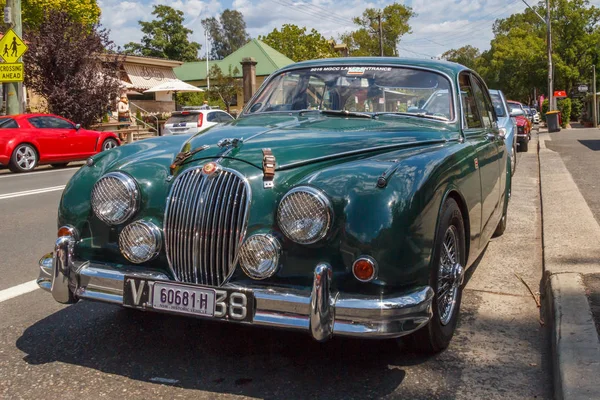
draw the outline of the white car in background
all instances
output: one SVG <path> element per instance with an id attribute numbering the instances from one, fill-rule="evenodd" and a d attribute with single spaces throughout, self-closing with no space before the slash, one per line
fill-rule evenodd
<path id="1" fill-rule="evenodd" d="M 210 127 L 219 123 L 228 122 L 234 119 L 229 113 L 216 109 L 191 109 L 187 110 L 173 112 L 171 116 L 166 122 L 162 134 L 162 136 L 188 134 L 194 134 L 202 131 Z"/>

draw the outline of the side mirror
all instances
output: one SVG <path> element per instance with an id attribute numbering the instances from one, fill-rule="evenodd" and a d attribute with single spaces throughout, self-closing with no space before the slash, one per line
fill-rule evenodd
<path id="1" fill-rule="evenodd" d="M 80 124 L 76 124 L 75 127 L 76 130 L 78 130 L 82 127 L 81 126 Z"/>

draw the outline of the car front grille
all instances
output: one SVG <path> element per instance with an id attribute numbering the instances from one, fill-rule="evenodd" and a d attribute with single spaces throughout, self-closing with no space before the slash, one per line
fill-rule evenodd
<path id="1" fill-rule="evenodd" d="M 165 246 L 168 262 L 176 279 L 183 282 L 216 286 L 220 286 L 227 282 L 235 269 L 239 247 L 244 237 L 248 218 L 251 190 L 245 178 L 236 171 L 224 168 L 220 168 L 210 175 L 203 173 L 201 167 L 184 171 L 174 182 L 167 203 L 164 222 Z"/>

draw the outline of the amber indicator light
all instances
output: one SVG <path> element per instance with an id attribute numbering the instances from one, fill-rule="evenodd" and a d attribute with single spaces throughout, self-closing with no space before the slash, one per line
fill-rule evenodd
<path id="1" fill-rule="evenodd" d="M 375 269 L 372 261 L 365 259 L 359 259 L 354 263 L 353 268 L 353 272 L 356 278 L 362 281 L 368 281 L 372 279 L 375 273 Z"/>
<path id="2" fill-rule="evenodd" d="M 58 231 L 58 237 L 71 236 L 72 234 L 71 230 L 67 227 L 61 227 Z"/>

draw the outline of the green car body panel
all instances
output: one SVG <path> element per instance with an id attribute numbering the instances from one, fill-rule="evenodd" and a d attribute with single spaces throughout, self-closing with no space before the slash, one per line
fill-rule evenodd
<path id="1" fill-rule="evenodd" d="M 60 205 L 58 225 L 73 225 L 82 235 L 75 251 L 80 258 L 118 266 L 131 264 L 120 254 L 117 236 L 125 224 L 110 227 L 95 217 L 89 204 L 93 186 L 100 177 L 111 171 L 122 171 L 133 177 L 139 185 L 141 196 L 140 208 L 133 220 L 144 218 L 162 226 L 168 194 L 175 179 L 170 179 L 170 166 L 178 153 L 209 145 L 207 149 L 196 154 L 175 170 L 175 177 L 184 171 L 221 158 L 220 165 L 239 171 L 249 180 L 253 192 L 246 237 L 256 233 L 272 233 L 282 242 L 281 269 L 273 276 L 258 283 L 262 285 L 288 285 L 310 288 L 315 264 L 328 262 L 334 271 L 333 286 L 340 290 L 369 294 L 427 285 L 440 208 L 445 198 L 451 196 L 459 203 L 467 227 L 468 265 L 477 257 L 493 233 L 507 201 L 506 153 L 501 145 L 487 158 L 485 149 L 492 146 L 484 131 L 463 131 L 460 122 L 445 122 L 427 119 L 384 117 L 376 119 L 338 118 L 307 112 L 246 115 L 230 123 L 213 127 L 201 134 L 150 139 L 127 145 L 95 156 L 93 166 L 83 166 L 66 186 Z M 288 190 L 299 185 L 308 185 L 322 190 L 330 198 L 334 211 L 333 227 L 324 240 L 309 246 L 295 244 L 282 234 L 276 222 L 276 212 L 279 201 Z M 378 277 L 374 282 L 362 283 L 353 278 L 350 266 L 361 255 L 369 255 L 378 261 Z M 270 148 L 278 161 L 272 189 L 263 189 L 262 148 Z M 411 61 L 410 65 L 444 72 L 453 80 L 456 88 L 458 74 L 466 69 L 456 64 Z M 143 266 L 170 274 L 164 250 L 157 258 Z M 244 138 L 242 145 L 230 151 L 217 146 L 218 141 L 226 138 Z M 349 62 L 342 59 L 315 61 L 297 64 L 287 69 Z M 360 64 L 391 64 L 390 59 L 362 59 Z M 251 281 L 238 267 L 231 281 Z M 394 65 L 403 65 L 402 61 L 393 61 Z"/>

